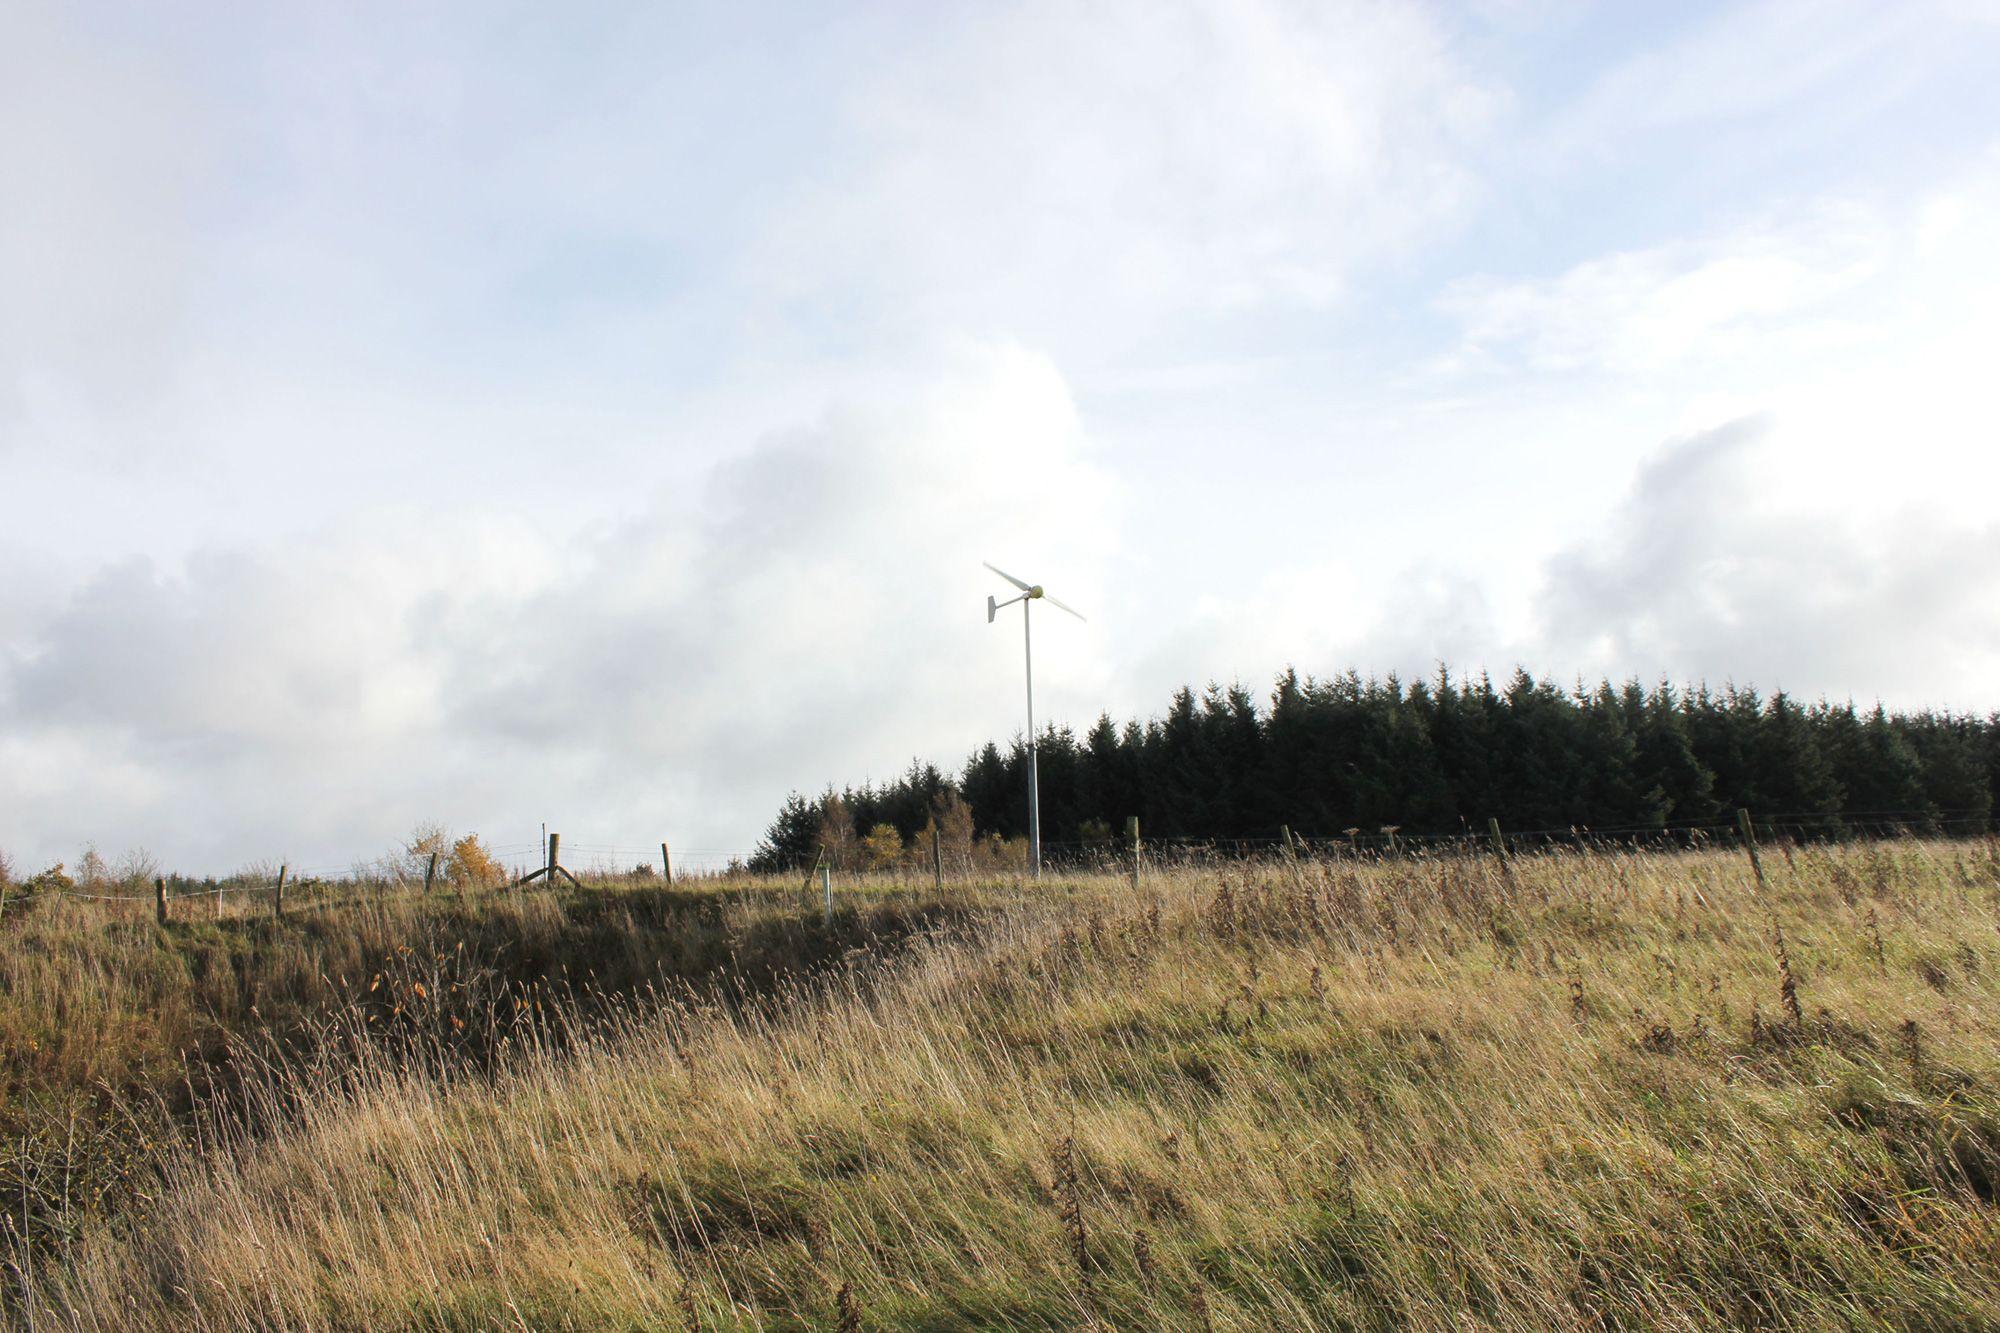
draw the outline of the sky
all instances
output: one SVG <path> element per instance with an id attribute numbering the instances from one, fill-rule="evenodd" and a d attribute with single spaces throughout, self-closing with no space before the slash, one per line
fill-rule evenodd
<path id="1" fill-rule="evenodd" d="M 1035 616 L 1037 719 L 1072 726 L 1159 711 L 1176 686 L 1239 682 L 1261 695 L 1281 669 L 1728 682 L 1868 705 L 2000 710 L 2000 467 L 1991 358 L 2000 341 L 2000 3 L 1990 0 L 1640 5 L 1554 0 L 908 4 L 169 6 L 0 0 L 0 846 L 22 874 L 91 846 L 201 873 L 272 861 L 332 870 L 380 855 L 425 820 L 525 849 L 547 824 L 583 857 L 634 859 L 668 839 L 688 866 L 748 852 L 788 791 L 894 776 L 917 757 L 947 766 L 1024 726 L 1018 615 L 986 624 L 987 560 L 1041 583 L 1089 617 Z"/>

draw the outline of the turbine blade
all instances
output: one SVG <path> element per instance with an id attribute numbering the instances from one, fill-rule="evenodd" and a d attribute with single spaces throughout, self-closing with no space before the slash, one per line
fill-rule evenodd
<path id="1" fill-rule="evenodd" d="M 1021 591 L 1026 592 L 1031 591 L 1031 585 L 1007 573 L 988 562 L 982 562 L 987 569 L 998 575 Z"/>
<path id="2" fill-rule="evenodd" d="M 1073 608 L 1044 592 L 1042 599 L 1080 620 L 1087 622 L 1087 618 Z"/>

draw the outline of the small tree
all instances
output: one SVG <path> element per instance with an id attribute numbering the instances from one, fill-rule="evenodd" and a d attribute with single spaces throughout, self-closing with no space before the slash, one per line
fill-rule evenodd
<path id="1" fill-rule="evenodd" d="M 104 886 L 110 877 L 109 866 L 94 844 L 87 844 L 79 860 L 75 879 L 86 887 L 94 889 Z"/>
<path id="2" fill-rule="evenodd" d="M 158 862 L 144 848 L 135 847 L 122 854 L 113 869 L 113 877 L 128 890 L 139 890 L 150 886 L 158 871 Z"/>
<path id="3" fill-rule="evenodd" d="M 820 808 L 794 791 L 789 796 L 752 856 L 749 865 L 752 870 L 768 873 L 795 869 L 810 862 L 819 850 Z"/>
<path id="4" fill-rule="evenodd" d="M 453 842 L 445 867 L 446 881 L 456 887 L 481 887 L 497 883 L 505 877 L 505 870 L 480 841 L 476 833 L 470 833 Z"/>
<path id="5" fill-rule="evenodd" d="M 901 835 L 893 825 L 881 822 L 874 827 L 863 841 L 862 848 L 870 868 L 879 869 L 893 867 L 902 860 L 904 852 L 904 844 Z"/>
<path id="6" fill-rule="evenodd" d="M 12 886 L 13 881 L 13 874 L 12 865 L 4 850 L 0 850 L 0 887 Z"/>
<path id="7" fill-rule="evenodd" d="M 822 799 L 817 834 L 817 849 L 835 868 L 851 868 L 857 864 L 857 838 L 852 815 L 845 801 L 839 795 L 829 792 Z"/>
<path id="8" fill-rule="evenodd" d="M 417 825 L 401 850 L 397 872 L 404 876 L 421 876 L 427 870 L 430 856 L 436 853 L 442 860 L 453 848 L 448 830 L 437 821 L 426 821 Z"/>
<path id="9" fill-rule="evenodd" d="M 933 803 L 932 819 L 937 829 L 943 855 L 955 864 L 963 865 L 970 859 L 975 835 L 972 808 L 955 788 L 942 793 Z"/>

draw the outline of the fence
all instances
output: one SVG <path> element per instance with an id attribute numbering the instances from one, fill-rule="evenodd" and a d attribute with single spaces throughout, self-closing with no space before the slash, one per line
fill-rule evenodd
<path id="1" fill-rule="evenodd" d="M 1503 829 L 1496 819 L 1455 833 L 1407 832 L 1394 825 L 1304 835 L 1282 826 L 1269 838 L 1142 838 L 1139 819 L 1127 819 L 1124 838 L 1043 842 L 1043 868 L 1053 875 L 1124 874 L 1137 884 L 1147 870 L 1201 870 L 1269 860 L 1378 862 L 1394 860 L 1527 855 L 1593 851 L 1684 851 L 1736 847 L 1745 851 L 1761 886 L 1760 844 L 1781 847 L 1844 841 L 1991 836 L 1995 821 L 1984 811 L 1756 815 L 1740 809 L 1732 819 L 1618 828 Z M 418 871 L 410 858 L 307 867 L 224 879 L 156 876 L 149 893 L 132 886 L 28 884 L 0 892 L 0 915 L 8 893 L 30 892 L 100 903 L 150 903 L 162 924 L 204 906 L 219 918 L 228 899 L 267 907 L 272 916 L 385 900 L 392 893 L 521 889 L 536 882 L 582 887 L 581 879 L 719 884 L 751 878 L 748 851 L 704 849 L 677 853 L 665 840 L 646 849 L 602 843 L 564 845 L 558 833 L 545 840 L 485 849 L 505 871 L 495 882 L 477 885 L 445 880 L 442 853 L 430 852 Z M 822 852 L 777 869 L 777 877 L 805 875 L 801 889 L 831 910 L 833 878 L 865 873 L 913 885 L 1026 874 L 1026 851 L 1014 844 L 979 843 L 947 850 L 933 827 L 930 838 L 889 863 Z M 571 852 L 584 855 L 581 864 L 563 859 Z"/>
<path id="2" fill-rule="evenodd" d="M 1995 819 L 1983 812 L 1932 813 L 1890 812 L 1834 817 L 1810 814 L 1754 815 L 1741 810 L 1732 816 L 1697 822 L 1619 827 L 1573 826 L 1524 830 L 1502 829 L 1495 819 L 1454 832 L 1406 832 L 1394 825 L 1307 835 L 1282 826 L 1271 836 L 1252 838 L 1150 838 L 1145 844 L 1147 858 L 1189 866 L 1281 855 L 1370 859 L 1417 855 L 1478 854 L 1504 838 L 1506 849 L 1524 854 L 1539 850 L 1697 850 L 1718 844 L 1741 845 L 1747 818 L 1753 837 L 1772 843 L 1866 841 L 1915 836 L 1978 837 L 1994 832 Z M 1127 838 L 1042 842 L 1044 863 L 1092 869 L 1128 859 L 1132 832 L 1129 822 Z"/>

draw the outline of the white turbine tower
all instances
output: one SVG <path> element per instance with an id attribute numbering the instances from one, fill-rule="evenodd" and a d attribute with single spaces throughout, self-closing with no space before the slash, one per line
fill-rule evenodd
<path id="1" fill-rule="evenodd" d="M 1041 856 L 1036 739 L 1034 724 L 1032 681 L 1032 646 L 1029 610 L 1033 600 L 1041 599 L 1081 620 L 1085 619 L 1080 613 L 1045 592 L 1040 585 L 1025 582 L 984 561 L 986 568 L 1020 590 L 1019 595 L 1001 603 L 989 595 L 987 608 L 989 624 L 993 623 L 999 609 L 1019 602 L 1023 605 L 1024 650 L 1026 662 L 1027 721 L 1031 862 L 1033 877 L 1039 878 L 1041 871 Z"/>

